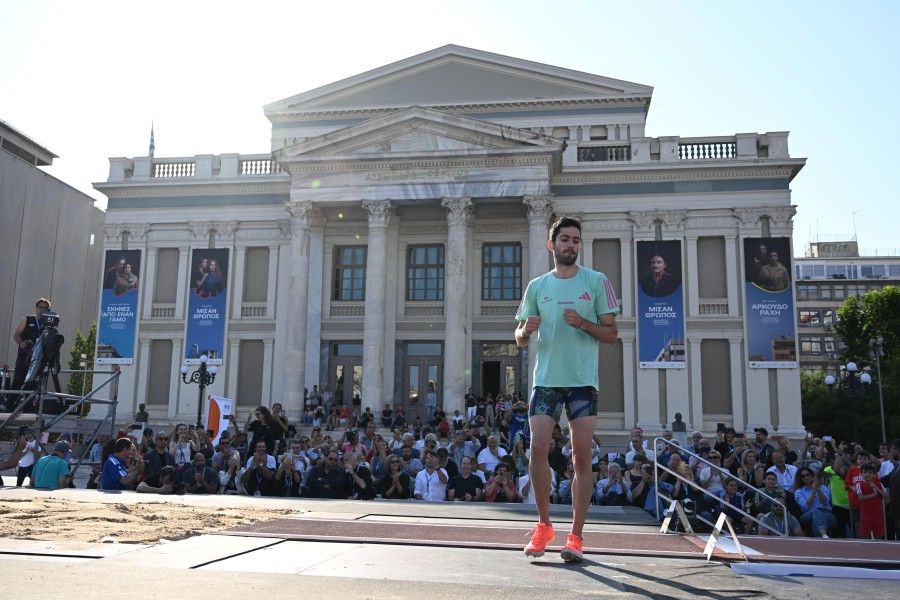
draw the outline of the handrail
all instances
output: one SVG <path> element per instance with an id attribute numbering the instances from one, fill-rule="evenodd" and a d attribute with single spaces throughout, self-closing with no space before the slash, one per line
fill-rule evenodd
<path id="1" fill-rule="evenodd" d="M 713 464 L 701 456 L 679 445 L 675 441 L 657 437 L 654 441 L 654 486 L 657 495 L 672 501 L 668 497 L 661 493 L 659 489 L 658 470 L 661 469 L 673 475 L 676 479 L 710 497 L 721 502 L 720 498 L 695 482 L 693 478 L 689 479 L 675 472 L 659 462 L 658 458 L 661 453 L 659 449 L 660 442 L 677 449 L 679 455 L 683 453 L 693 457 L 728 477 L 725 481 L 732 479 L 736 481 L 739 485 L 758 493 L 784 509 L 785 532 L 783 533 L 767 525 L 747 512 L 741 507 L 735 507 L 729 504 L 730 508 L 743 515 L 759 525 L 778 535 L 785 536 L 789 535 L 787 507 L 781 502 L 765 493 L 762 489 L 757 488 L 732 475 L 729 471 Z M 657 522 L 660 520 L 659 507 L 658 501 L 655 506 Z M 698 514 L 698 518 L 710 525 L 713 525 Z"/>

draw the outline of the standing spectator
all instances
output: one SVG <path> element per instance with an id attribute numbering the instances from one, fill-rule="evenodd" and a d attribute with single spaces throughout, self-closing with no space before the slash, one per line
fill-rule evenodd
<path id="1" fill-rule="evenodd" d="M 426 424 L 431 425 L 433 424 L 434 416 L 437 406 L 437 398 L 433 381 L 428 383 L 428 390 L 425 395 L 426 420 Z"/>
<path id="2" fill-rule="evenodd" d="M 241 476 L 241 482 L 248 494 L 255 496 L 276 496 L 278 491 L 274 483 L 276 468 L 276 458 L 268 453 L 266 441 L 261 439 L 256 443 L 254 454 L 248 458 L 244 471 Z"/>
<path id="3" fill-rule="evenodd" d="M 327 385 L 323 387 L 323 388 L 320 394 L 321 403 L 326 413 L 326 414 L 330 414 L 333 408 L 332 399 L 332 394 L 329 389 Z"/>
<path id="4" fill-rule="evenodd" d="M 147 423 L 149 420 L 149 414 L 144 403 L 138 405 L 138 410 L 135 414 L 134 418 L 134 422 L 139 423 Z"/>
<path id="5" fill-rule="evenodd" d="M 31 477 L 32 471 L 37 458 L 38 451 L 35 437 L 33 431 L 27 430 L 23 433 L 26 440 L 26 445 L 18 462 L 17 469 L 17 481 L 16 486 L 21 487 L 26 477 Z"/>
<path id="6" fill-rule="evenodd" d="M 248 415 L 248 420 L 245 430 L 250 436 L 250 448 L 256 448 L 259 441 L 264 441 L 266 444 L 267 454 L 275 456 L 278 440 L 282 437 L 285 430 L 273 416 L 269 409 L 264 406 L 260 406 L 250 415 Z M 314 390 L 315 394 L 318 395 L 318 391 Z"/>
<path id="7" fill-rule="evenodd" d="M 380 496 L 385 499 L 403 499 L 405 500 L 410 498 L 410 477 L 402 468 L 400 456 L 390 455 L 387 459 L 387 466 L 385 475 L 379 479 L 377 490 Z"/>
<path id="8" fill-rule="evenodd" d="M 189 429 L 185 424 L 181 424 L 176 427 L 176 438 L 170 441 L 170 452 L 174 457 L 177 470 L 183 469 L 190 463 L 193 455 L 198 449 L 194 439 L 193 429 Z"/>
<path id="9" fill-rule="evenodd" d="M 418 500 L 423 500 L 427 502 L 438 502 L 447 500 L 447 490 L 448 476 L 446 470 L 438 468 L 438 461 L 436 453 L 432 450 L 426 450 L 424 454 L 425 458 L 425 468 L 418 472 L 415 479 L 414 497 Z"/>
<path id="10" fill-rule="evenodd" d="M 875 464 L 869 463 L 862 467 L 863 481 L 859 484 L 860 526 L 857 537 L 864 539 L 886 539 L 884 501 L 889 497 L 883 485 L 877 480 Z"/>
<path id="11" fill-rule="evenodd" d="M 773 453 L 774 449 L 768 442 L 769 433 L 765 427 L 754 428 L 755 436 L 755 449 L 757 453 L 757 458 L 759 462 L 766 466 L 767 469 L 774 464 Z"/>
<path id="12" fill-rule="evenodd" d="M 828 464 L 821 470 L 823 481 L 827 481 L 831 491 L 832 507 L 832 513 L 836 519 L 835 537 L 847 537 L 851 529 L 851 521 L 850 502 L 844 479 L 847 472 L 847 468 L 843 460 L 834 460 L 834 464 Z"/>
<path id="13" fill-rule="evenodd" d="M 485 498 L 486 502 L 517 502 L 519 498 L 517 486 L 508 466 L 505 462 L 499 462 L 494 470 L 492 478 L 488 480 L 484 488 Z"/>
<path id="14" fill-rule="evenodd" d="M 799 520 L 802 525 L 811 526 L 814 537 L 817 534 L 824 538 L 829 538 L 828 531 L 836 526 L 836 521 L 831 511 L 831 500 L 829 487 L 821 484 L 809 468 L 803 467 L 797 473 L 797 478 L 794 491 L 795 501 L 801 512 Z"/>
<path id="15" fill-rule="evenodd" d="M 67 441 L 60 441 L 55 444 L 53 453 L 38 460 L 33 470 L 33 475 L 31 479 L 32 486 L 38 489 L 60 489 L 67 488 L 71 479 L 68 462 L 64 459 L 71 448 Z"/>
<path id="16" fill-rule="evenodd" d="M 14 331 L 13 338 L 17 346 L 17 353 L 12 384 L 12 389 L 22 389 L 31 362 L 33 346 L 44 328 L 40 318 L 52 308 L 49 300 L 45 298 L 39 298 L 35 303 L 35 314 L 23 317 L 17 325 Z"/>
<path id="17" fill-rule="evenodd" d="M 182 480 L 188 493 L 205 494 L 215 494 L 218 490 L 218 477 L 215 471 L 206 465 L 206 461 L 205 457 L 202 453 L 196 452 L 193 458 L 191 466 L 185 469 L 182 475 Z"/>
<path id="18" fill-rule="evenodd" d="M 448 485 L 448 496 L 451 501 L 464 501 L 469 502 L 482 500 L 484 484 L 478 476 L 473 473 L 473 458 L 464 455 L 459 464 L 460 474 L 451 478 Z"/>
<path id="19" fill-rule="evenodd" d="M 289 420 L 283 409 L 282 404 L 277 402 L 272 405 L 272 411 L 271 415 L 273 420 L 278 427 L 276 431 L 277 440 L 276 438 L 277 451 L 279 454 L 284 452 L 286 447 L 286 441 L 290 427 Z"/>
<path id="20" fill-rule="evenodd" d="M 309 497 L 316 498 L 347 499 L 350 494 L 350 487 L 347 475 L 340 465 L 338 453 L 334 450 L 329 450 L 325 457 L 324 463 L 312 469 L 309 476 L 307 487 Z"/>
<path id="21" fill-rule="evenodd" d="M 863 480 L 862 467 L 871 461 L 871 455 L 864 449 L 857 446 L 854 463 L 849 467 L 845 476 L 845 483 L 851 508 L 851 516 L 854 531 L 859 531 L 860 522 L 859 503 L 859 499 L 861 484 Z M 880 484 L 880 479 L 876 477 L 876 481 Z"/>
<path id="22" fill-rule="evenodd" d="M 122 438 L 115 441 L 113 447 L 113 453 L 108 456 L 103 465 L 99 489 L 104 491 L 125 490 L 131 490 L 140 479 L 142 475 L 143 465 L 143 460 L 136 460 L 135 454 L 136 450 L 134 444 L 127 438 Z"/>
<path id="23" fill-rule="evenodd" d="M 24 451 L 27 442 L 24 436 L 20 436 L 17 442 L 12 455 L 4 461 L 0 462 L 0 471 L 12 468 L 18 465 L 18 463 Z M 3 486 L 3 480 L 1 475 L 0 478 L 0 486 Z"/>

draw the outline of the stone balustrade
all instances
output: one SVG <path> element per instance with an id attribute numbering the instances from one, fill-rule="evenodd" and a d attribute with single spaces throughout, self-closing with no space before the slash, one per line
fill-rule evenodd
<path id="1" fill-rule="evenodd" d="M 256 177 L 271 177 L 288 178 L 289 176 L 269 154 L 223 154 L 221 155 L 199 155 L 192 157 L 163 157 L 111 158 L 108 182 L 146 182 L 160 180 L 209 180 L 236 179 Z"/>
<path id="2" fill-rule="evenodd" d="M 608 141 L 570 141 L 563 155 L 563 166 L 598 166 L 628 163 L 648 163 L 694 161 L 718 161 L 772 159 L 788 159 L 787 132 L 770 132 L 765 134 L 752 133 L 729 136 L 696 137 L 686 138 L 674 136 L 653 138 L 635 137 L 626 140 Z"/>

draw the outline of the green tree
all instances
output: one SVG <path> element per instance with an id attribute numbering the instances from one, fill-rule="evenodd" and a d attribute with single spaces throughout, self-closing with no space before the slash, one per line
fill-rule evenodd
<path id="1" fill-rule="evenodd" d="M 87 336 L 79 330 L 75 331 L 74 338 L 70 353 L 69 369 L 80 370 L 81 354 L 87 355 L 85 361 L 90 368 L 93 364 L 96 342 L 97 325 L 95 321 L 90 327 Z M 93 373 L 71 373 L 66 391 L 71 395 L 80 396 L 93 388 Z"/>

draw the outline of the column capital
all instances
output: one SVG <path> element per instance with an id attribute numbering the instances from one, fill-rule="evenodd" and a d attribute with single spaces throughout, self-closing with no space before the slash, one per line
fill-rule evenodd
<path id="1" fill-rule="evenodd" d="M 388 200 L 362 200 L 362 207 L 368 212 L 368 224 L 370 229 L 375 228 L 386 228 L 394 211 L 393 204 Z"/>
<path id="2" fill-rule="evenodd" d="M 687 211 L 666 211 L 655 210 L 651 211 L 632 211 L 628 213 L 628 220 L 632 222 L 635 233 L 654 233 L 658 222 L 665 231 L 672 232 L 681 231 L 687 216 Z"/>
<path id="3" fill-rule="evenodd" d="M 531 223 L 546 225 L 553 211 L 553 194 L 545 195 L 529 195 L 523 196 L 523 203 L 527 206 L 528 218 Z"/>
<path id="4" fill-rule="evenodd" d="M 312 219 L 318 216 L 319 212 L 312 202 L 308 201 L 292 201 L 285 203 L 284 207 L 286 211 L 290 216 L 290 222 L 292 231 L 296 229 L 304 228 L 309 229 Z"/>
<path id="5" fill-rule="evenodd" d="M 458 226 L 469 227 L 474 213 L 474 204 L 470 197 L 446 197 L 442 199 L 441 206 L 447 209 L 447 218 L 448 226 Z"/>
<path id="6" fill-rule="evenodd" d="M 736 218 L 744 225 L 753 226 L 757 225 L 762 217 L 768 217 L 774 226 L 779 224 L 786 225 L 790 224 L 796 213 L 796 206 L 767 207 L 739 208 L 733 209 Z"/>

